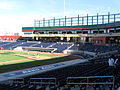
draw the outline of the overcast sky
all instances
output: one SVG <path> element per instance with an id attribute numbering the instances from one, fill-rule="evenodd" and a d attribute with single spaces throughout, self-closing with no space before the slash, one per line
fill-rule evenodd
<path id="1" fill-rule="evenodd" d="M 30 27 L 34 25 L 34 21 L 35 19 L 40 20 L 44 18 L 49 19 L 54 18 L 52 17 L 61 18 L 65 16 L 65 15 L 68 17 L 75 17 L 79 14 L 80 16 L 84 16 L 88 14 L 91 15 L 96 15 L 96 13 L 102 14 L 106 14 L 109 12 L 114 14 L 115 13 L 120 13 L 120 7 L 119 2 L 120 4 L 120 0 L 0 0 L 0 35 L 7 32 L 22 32 L 22 27 L 26 27 L 26 26 Z"/>

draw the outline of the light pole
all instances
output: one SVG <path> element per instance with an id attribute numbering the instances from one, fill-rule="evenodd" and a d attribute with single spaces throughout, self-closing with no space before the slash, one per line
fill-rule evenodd
<path id="1" fill-rule="evenodd" d="M 66 12 L 65 11 L 66 7 L 66 3 L 65 0 L 64 1 L 64 16 L 66 16 Z"/>

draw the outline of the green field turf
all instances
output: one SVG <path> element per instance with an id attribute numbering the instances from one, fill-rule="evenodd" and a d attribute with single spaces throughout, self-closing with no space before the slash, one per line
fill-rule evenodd
<path id="1" fill-rule="evenodd" d="M 16 55 L 8 54 L 0 54 L 0 62 L 2 62 L 14 60 L 18 60 L 27 58 L 28 57 Z"/>
<path id="2" fill-rule="evenodd" d="M 51 64 L 61 62 L 70 60 L 70 57 L 68 56 L 54 55 L 50 53 L 38 53 L 40 54 L 36 53 L 25 52 L 21 52 L 7 51 L 5 50 L 3 51 L 4 50 L 0 51 L 0 69 L 0 73 L 12 71 L 23 69 L 28 68 L 39 66 Z M 22 55 L 37 56 L 35 55 L 44 56 L 48 56 L 52 58 L 50 59 L 42 59 L 38 60 L 32 59 L 28 61 L 19 61 L 20 59 L 24 59 L 28 58 L 24 56 L 19 56 Z M 13 61 L 11 60 L 16 60 L 16 62 L 11 62 L 3 64 L 1 64 L 2 62 L 9 61 Z M 17 54 L 19 55 L 14 55 Z"/>

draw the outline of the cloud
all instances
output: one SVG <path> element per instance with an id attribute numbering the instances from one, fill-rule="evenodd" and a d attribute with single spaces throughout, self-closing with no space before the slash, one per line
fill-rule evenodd
<path id="1" fill-rule="evenodd" d="M 29 18 L 31 17 L 21 16 L 7 15 L 0 15 L 0 31 L 2 34 L 7 32 L 8 33 L 14 33 L 12 32 L 17 33 L 15 32 L 21 33 L 22 31 L 22 27 L 25 26 L 32 26 L 33 20 L 31 19 Z"/>
<path id="2" fill-rule="evenodd" d="M 0 15 L 0 35 L 4 35 L 6 33 L 22 33 L 22 27 L 33 27 L 34 25 L 34 20 L 42 20 L 42 18 L 41 17 L 37 15 L 22 16 L 18 15 L 20 16 L 16 15 L 7 15 L 3 14 L 5 15 Z"/>

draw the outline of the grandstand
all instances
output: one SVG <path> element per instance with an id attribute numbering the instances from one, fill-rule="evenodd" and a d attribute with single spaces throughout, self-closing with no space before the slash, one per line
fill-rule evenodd
<path id="1" fill-rule="evenodd" d="M 120 73 L 119 69 L 118 72 L 113 75 L 114 70 L 113 72 L 108 66 L 108 61 L 107 63 L 108 58 L 112 55 L 114 55 L 120 58 L 120 46 L 119 48 L 120 40 L 120 14 L 112 14 L 108 13 L 108 15 L 99 15 L 99 14 L 92 16 L 86 15 L 88 16 L 80 17 L 79 15 L 76 17 L 70 17 L 58 18 L 60 19 L 55 18 L 47 20 L 44 17 L 43 20 L 35 20 L 34 23 L 34 27 L 23 27 L 21 32 L 25 32 L 23 36 L 0 36 L 0 47 L 1 49 L 10 50 L 15 50 L 20 48 L 20 46 L 23 51 L 32 51 L 43 52 L 66 54 L 68 55 L 80 57 L 79 59 L 77 58 L 76 60 L 64 61 L 47 65 L 30 68 L 27 68 L 22 70 L 3 73 L 1 73 L 0 78 L 0 89 L 3 90 L 117 90 L 120 86 Z"/>

